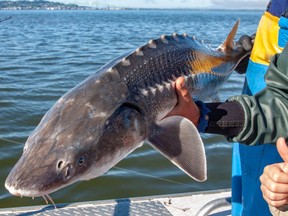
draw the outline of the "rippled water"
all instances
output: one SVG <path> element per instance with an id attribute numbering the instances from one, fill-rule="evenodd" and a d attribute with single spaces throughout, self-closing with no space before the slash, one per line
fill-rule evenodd
<path id="1" fill-rule="evenodd" d="M 108 61 L 147 42 L 150 38 L 158 38 L 161 34 L 182 33 L 186 32 L 190 35 L 195 35 L 199 38 L 204 39 L 214 47 L 218 46 L 225 38 L 237 19 L 241 18 L 241 22 L 237 37 L 244 33 L 251 34 L 255 32 L 261 13 L 260 11 L 210 11 L 149 10 L 145 11 L 0 11 L 0 19 L 11 16 L 10 20 L 0 23 L 0 171 L 0 207 L 7 207 L 29 205 L 44 204 L 43 200 L 38 198 L 33 201 L 28 198 L 12 197 L 4 187 L 5 178 L 22 153 L 23 144 L 44 114 L 56 101 L 61 95 L 93 73 Z M 134 152 L 103 176 L 87 182 L 78 182 L 51 195 L 56 203 L 141 196 L 204 190 L 230 187 L 231 161 L 231 144 L 227 143 L 223 137 L 219 136 L 203 135 L 208 162 L 208 180 L 203 183 L 196 183 L 157 152 L 147 145 Z M 232 95 L 240 94 L 244 76 L 234 74 L 221 91 L 221 96 L 223 100 Z"/>

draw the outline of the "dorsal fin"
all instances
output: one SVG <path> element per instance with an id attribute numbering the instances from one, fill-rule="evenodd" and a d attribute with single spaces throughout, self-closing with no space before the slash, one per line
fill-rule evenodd
<path id="1" fill-rule="evenodd" d="M 223 52 L 232 52 L 232 51 L 234 48 L 234 39 L 237 32 L 240 21 L 240 20 L 239 18 L 228 35 L 226 39 L 223 44 L 220 45 L 217 49 L 218 51 Z"/>

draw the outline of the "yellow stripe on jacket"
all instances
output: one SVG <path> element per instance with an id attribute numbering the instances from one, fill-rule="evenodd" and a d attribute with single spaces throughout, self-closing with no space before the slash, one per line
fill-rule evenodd
<path id="1" fill-rule="evenodd" d="M 277 53 L 281 52 L 283 49 L 278 46 L 278 44 L 279 24 L 278 26 L 279 17 L 271 15 L 269 12 L 265 12 L 261 18 L 260 22 L 259 23 L 254 44 L 250 58 L 252 62 L 257 63 L 265 65 L 269 65 L 270 59 L 273 56 Z"/>

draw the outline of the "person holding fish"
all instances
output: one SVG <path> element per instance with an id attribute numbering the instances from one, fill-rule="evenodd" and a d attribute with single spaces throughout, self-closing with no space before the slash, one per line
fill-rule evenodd
<path id="1" fill-rule="evenodd" d="M 281 210 L 274 208 L 288 203 L 288 169 L 282 161 L 288 162 L 288 150 L 283 139 L 278 140 L 277 144 L 280 154 L 280 156 L 275 145 L 271 145 L 266 143 L 275 143 L 279 137 L 283 137 L 288 138 L 288 118 L 287 114 L 288 110 L 288 99 L 287 95 L 288 89 L 288 45 L 286 45 L 288 37 L 288 1 L 274 0 L 269 2 L 267 9 L 260 21 L 246 73 L 246 78 L 243 91 L 243 95 L 231 97 L 225 103 L 206 103 L 198 102 L 194 103 L 185 85 L 185 80 L 182 78 L 177 78 L 175 86 L 178 97 L 178 104 L 167 116 L 180 115 L 189 119 L 197 126 L 200 132 L 219 134 L 225 135 L 229 141 L 236 142 L 233 147 L 233 158 L 232 181 L 232 215 L 264 215 L 279 214 L 279 211 L 288 209 L 283 206 Z M 247 41 L 243 44 L 241 38 L 237 43 L 244 48 Z M 262 185 L 263 197 L 260 187 L 262 181 Z M 260 183 L 259 178 L 264 170 Z M 237 143 L 243 143 L 248 145 L 239 144 Z M 275 55 L 271 60 L 269 58 Z"/>
<path id="2" fill-rule="evenodd" d="M 5 186 L 10 193 L 16 196 L 37 197 L 41 196 L 46 200 L 53 201 L 49 194 L 80 180 L 89 180 L 103 174 L 136 149 L 146 142 L 156 149 L 187 174 L 198 181 L 206 181 L 206 158 L 203 143 L 198 132 L 224 134 L 228 140 L 256 146 L 252 148 L 236 144 L 233 151 L 236 155 L 234 164 L 239 164 L 233 172 L 232 191 L 232 215 L 270 215 L 268 206 L 262 198 L 259 177 L 265 165 L 282 161 L 274 145 L 258 145 L 275 141 L 282 136 L 287 138 L 288 126 L 287 122 L 288 102 L 287 92 L 288 46 L 279 54 L 273 58 L 265 76 L 267 85 L 264 91 L 264 77 L 270 56 L 281 51 L 288 39 L 286 13 L 282 14 L 288 6 L 287 1 L 273 0 L 261 20 L 257 31 L 253 49 L 246 74 L 247 87 L 244 92 L 253 96 L 243 95 L 229 98 L 226 102 L 205 104 L 199 101 L 194 103 L 183 82 L 183 77 L 176 80 L 177 97 L 173 87 L 176 77 L 186 76 L 192 94 L 200 100 L 216 95 L 215 91 L 226 81 L 233 70 L 246 70 L 244 59 L 251 53 L 250 36 L 242 37 L 235 47 L 233 41 L 239 22 L 235 24 L 224 43 L 216 51 L 188 34 L 179 35 L 175 33 L 170 36 L 163 35 L 159 38 L 151 40 L 131 53 L 122 55 L 106 64 L 93 74 L 63 95 L 47 112 L 25 143 L 22 155 L 6 179 Z M 179 100 L 178 104 L 169 115 L 183 115 L 163 119 Z M 277 46 L 266 46 L 275 42 Z M 269 204 L 273 205 L 270 200 L 266 198 Z M 237 66 L 240 60 L 241 67 Z"/>

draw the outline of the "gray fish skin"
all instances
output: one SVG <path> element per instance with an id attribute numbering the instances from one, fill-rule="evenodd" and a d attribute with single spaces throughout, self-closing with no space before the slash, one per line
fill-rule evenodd
<path id="1" fill-rule="evenodd" d="M 177 77 L 185 76 L 188 86 L 193 97 L 203 100 L 206 98 L 213 97 L 222 84 L 227 79 L 239 62 L 247 53 L 231 46 L 231 39 L 217 50 L 213 50 L 201 42 L 186 35 L 173 34 L 172 36 L 163 36 L 156 40 L 152 40 L 146 45 L 127 55 L 122 56 L 112 61 L 61 97 L 45 115 L 37 127 L 27 140 L 24 147 L 23 154 L 6 179 L 5 186 L 12 195 L 34 197 L 47 195 L 79 180 L 88 180 L 103 174 L 134 150 L 146 142 L 155 148 L 177 166 L 197 181 L 204 181 L 207 177 L 206 158 L 203 144 L 196 128 L 189 120 L 178 116 L 162 119 L 177 104 L 177 98 L 174 88 L 174 82 Z M 232 31 L 233 36 L 236 32 L 238 24 Z"/>

